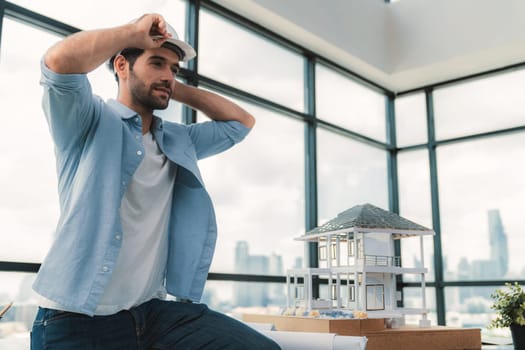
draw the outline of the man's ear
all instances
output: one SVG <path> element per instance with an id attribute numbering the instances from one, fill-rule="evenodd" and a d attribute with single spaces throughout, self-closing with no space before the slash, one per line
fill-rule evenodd
<path id="1" fill-rule="evenodd" d="M 127 78 L 128 74 L 128 67 L 129 63 L 124 56 L 120 55 L 117 55 L 114 60 L 114 70 L 117 75 L 118 75 L 120 80 L 125 79 Z"/>

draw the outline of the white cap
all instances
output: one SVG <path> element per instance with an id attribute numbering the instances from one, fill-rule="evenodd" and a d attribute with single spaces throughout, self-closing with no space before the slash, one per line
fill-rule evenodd
<path id="1" fill-rule="evenodd" d="M 166 26 L 167 32 L 172 35 L 164 42 L 162 46 L 167 46 L 169 49 L 172 44 L 177 48 L 181 50 L 181 52 L 176 52 L 180 50 L 173 50 L 180 56 L 180 60 L 185 62 L 193 59 L 196 55 L 194 48 L 187 43 L 179 39 L 179 37 L 177 33 L 173 27 L 166 22 Z"/>
<path id="2" fill-rule="evenodd" d="M 166 26 L 167 32 L 171 35 L 161 46 L 173 50 L 179 57 L 180 61 L 185 62 L 190 60 L 196 57 L 196 53 L 193 47 L 187 43 L 179 39 L 179 37 L 177 33 L 173 27 L 166 22 Z M 113 62 L 116 56 L 117 56 L 121 53 L 118 52 L 110 58 L 107 62 L 107 67 L 111 70 L 109 71 L 114 71 L 113 66 Z M 131 22 L 135 22 L 135 20 Z"/>

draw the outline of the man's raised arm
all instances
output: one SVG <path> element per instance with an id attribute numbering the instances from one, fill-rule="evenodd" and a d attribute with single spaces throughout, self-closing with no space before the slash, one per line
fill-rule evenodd
<path id="1" fill-rule="evenodd" d="M 63 74 L 86 73 L 90 72 L 102 64 L 116 53 L 125 48 L 130 47 L 145 49 L 160 47 L 169 37 L 166 27 L 166 22 L 162 16 L 155 14 L 149 14 L 141 17 L 132 23 L 112 28 L 88 31 L 84 31 L 71 35 L 54 45 L 45 53 L 44 60 L 46 66 L 54 72 Z"/>
<path id="2" fill-rule="evenodd" d="M 175 82 L 175 86 L 173 90 L 172 97 L 173 99 L 185 104 L 202 112 L 213 120 L 220 121 L 227 121 L 234 120 L 241 123 L 248 128 L 252 128 L 255 123 L 255 118 L 241 107 L 234 103 L 214 93 L 203 90 L 177 82 Z"/>

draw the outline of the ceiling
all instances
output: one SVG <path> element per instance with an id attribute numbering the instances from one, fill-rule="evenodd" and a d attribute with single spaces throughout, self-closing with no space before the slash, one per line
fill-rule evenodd
<path id="1" fill-rule="evenodd" d="M 213 0 L 217 3 L 366 78 L 394 92 L 400 92 L 519 63 L 525 62 L 525 0 L 403 0 L 390 3 L 377 0 Z"/>

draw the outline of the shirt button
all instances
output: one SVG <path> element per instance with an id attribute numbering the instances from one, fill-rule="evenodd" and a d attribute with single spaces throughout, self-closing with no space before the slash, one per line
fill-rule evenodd
<path id="1" fill-rule="evenodd" d="M 115 239 L 118 240 L 122 239 L 121 238 L 121 237 L 118 233 L 116 236 L 115 234 Z"/>
<path id="2" fill-rule="evenodd" d="M 140 135 L 136 135 L 135 138 L 138 140 L 141 138 Z"/>
<path id="3" fill-rule="evenodd" d="M 143 152 L 139 150 L 135 153 L 139 156 L 140 156 L 144 153 Z"/>
<path id="4" fill-rule="evenodd" d="M 108 272 L 109 270 L 110 269 L 106 266 L 103 266 L 102 269 L 103 272 Z"/>
<path id="5" fill-rule="evenodd" d="M 137 117 L 136 116 L 134 120 L 136 120 L 134 121 L 138 123 L 139 122 L 139 118 Z"/>

